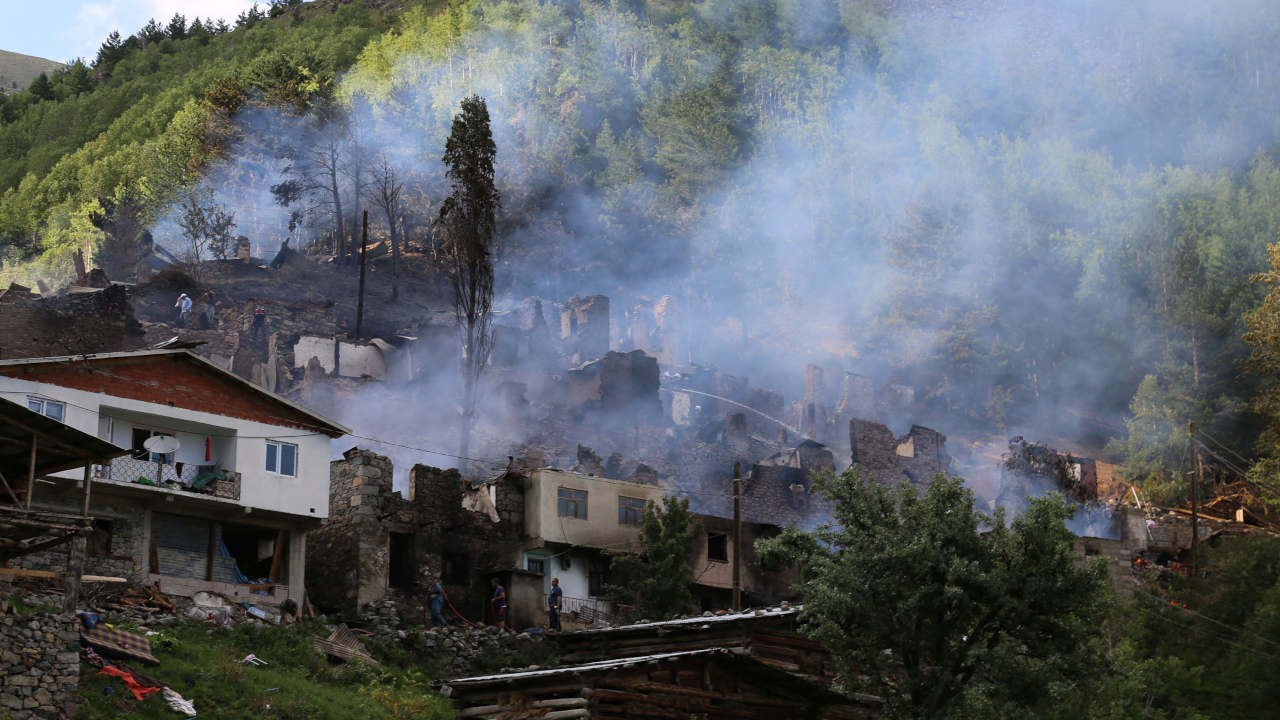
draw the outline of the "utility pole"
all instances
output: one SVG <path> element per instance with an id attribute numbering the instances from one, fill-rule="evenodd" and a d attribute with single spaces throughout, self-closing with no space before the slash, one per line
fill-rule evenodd
<path id="1" fill-rule="evenodd" d="M 1198 495 L 1199 485 L 1203 478 L 1203 464 L 1202 457 L 1198 443 L 1195 438 L 1196 427 L 1193 421 L 1188 423 L 1189 448 L 1194 450 L 1195 454 L 1196 470 L 1191 476 L 1191 568 L 1194 575 L 1198 570 L 1198 520 L 1199 506 Z"/>
<path id="2" fill-rule="evenodd" d="M 355 335 L 358 340 L 364 336 L 362 330 L 364 309 L 365 289 L 367 244 L 368 216 L 368 211 L 364 210 L 362 218 L 362 232 L 361 249 L 359 262 L 360 266 L 358 298 Z"/>
<path id="3" fill-rule="evenodd" d="M 733 469 L 733 521 L 734 525 L 733 540 L 732 595 L 732 609 L 737 610 L 742 610 L 741 595 L 741 539 L 742 531 L 740 463 L 735 462 Z"/>

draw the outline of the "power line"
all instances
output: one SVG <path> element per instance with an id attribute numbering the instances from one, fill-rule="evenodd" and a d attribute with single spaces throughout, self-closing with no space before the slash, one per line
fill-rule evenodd
<path id="1" fill-rule="evenodd" d="M 1280 642 L 1273 641 L 1240 627 L 1234 626 L 1200 612 L 1184 606 L 1170 605 L 1184 612 L 1201 618 L 1231 631 L 1250 636 L 1267 644 L 1280 648 Z M 1163 606 L 1166 602 L 1163 598 L 1138 588 L 1135 592 L 1155 600 Z"/>

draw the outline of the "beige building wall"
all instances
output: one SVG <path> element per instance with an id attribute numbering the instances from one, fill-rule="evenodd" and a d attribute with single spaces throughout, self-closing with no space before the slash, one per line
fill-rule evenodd
<path id="1" fill-rule="evenodd" d="M 639 541 L 639 526 L 620 524 L 619 498 L 624 497 L 660 502 L 664 491 L 659 487 L 551 469 L 534 471 L 527 482 L 525 522 L 526 535 L 537 541 L 603 549 L 637 549 Z M 559 513 L 560 488 L 586 492 L 586 518 L 563 516 Z"/>

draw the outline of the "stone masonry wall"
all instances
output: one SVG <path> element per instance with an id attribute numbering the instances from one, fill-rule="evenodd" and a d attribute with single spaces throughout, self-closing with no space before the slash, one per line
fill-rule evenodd
<path id="1" fill-rule="evenodd" d="M 24 616 L 0 615 L 0 714 L 7 712 L 11 720 L 48 719 L 69 717 L 74 714 L 75 694 L 79 682 L 78 631 L 76 619 L 44 614 Z"/>
<path id="2" fill-rule="evenodd" d="M 907 435 L 897 439 L 884 423 L 855 419 L 850 422 L 851 463 L 884 485 L 895 486 L 905 480 L 918 487 L 927 487 L 935 475 L 947 473 L 950 467 L 950 459 L 945 449 L 945 436 L 931 429 L 914 425 Z"/>
<path id="3" fill-rule="evenodd" d="M 94 500 L 92 514 L 95 520 L 95 531 L 88 537 L 85 573 L 129 578 L 140 581 L 147 567 L 147 544 L 143 532 L 143 514 L 137 507 Z M 63 570 L 67 565 L 70 543 L 18 557 L 10 561 L 11 566 L 47 570 Z M 51 488 L 41 488 L 47 495 L 38 497 L 41 503 L 78 513 L 80 502 L 79 490 L 67 489 L 52 497 L 47 496 L 53 492 Z"/>
<path id="4" fill-rule="evenodd" d="M 100 291 L 71 294 L 46 298 L 32 294 L 27 288 L 15 285 L 0 293 L 0 359 L 116 351 L 139 345 L 141 341 L 141 331 L 135 319 L 124 286 L 112 286 Z"/>
<path id="5" fill-rule="evenodd" d="M 360 605 L 380 595 L 387 583 L 387 565 L 386 530 L 380 526 L 380 518 L 391 499 L 392 467 L 387 458 L 353 448 L 345 453 L 343 460 L 331 462 L 330 516 L 327 524 L 308 534 L 307 571 L 308 593 L 314 603 L 322 607 L 353 615 Z"/>
<path id="6" fill-rule="evenodd" d="M 489 574 L 513 568 L 514 550 L 522 539 L 524 504 L 520 481 L 506 477 L 493 481 L 498 523 L 494 523 L 487 513 L 463 509 L 464 493 L 488 493 L 488 484 L 472 488 L 457 471 L 417 465 L 410 474 L 410 496 L 407 500 L 392 490 L 392 464 L 387 458 L 355 447 L 331 464 L 330 517 L 326 525 L 308 535 L 308 590 L 313 601 L 322 608 L 353 616 L 364 606 L 386 596 L 392 577 L 391 532 L 412 535 L 412 562 L 416 570 L 415 589 L 431 576 L 443 576 L 451 600 L 461 612 L 475 618 L 485 606 Z"/>

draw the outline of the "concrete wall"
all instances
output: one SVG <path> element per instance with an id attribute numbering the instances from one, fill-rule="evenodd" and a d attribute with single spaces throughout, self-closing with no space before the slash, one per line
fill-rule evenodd
<path id="1" fill-rule="evenodd" d="M 660 487 L 548 469 L 532 472 L 526 486 L 525 532 L 528 537 L 540 539 L 545 542 L 606 549 L 623 549 L 636 546 L 639 541 L 639 530 L 637 526 L 619 524 L 619 497 L 623 496 L 647 500 L 660 501 L 664 494 Z M 558 516 L 558 491 L 561 486 L 587 492 L 587 519 Z"/>
<path id="2" fill-rule="evenodd" d="M 698 522 L 691 555 L 691 565 L 697 586 L 732 591 L 732 574 L 734 554 L 733 539 L 733 523 L 731 519 L 705 516 L 697 516 Z M 799 580 L 798 570 L 794 568 L 778 572 L 771 572 L 764 569 L 755 550 L 755 540 L 776 535 L 778 531 L 773 527 L 744 522 L 742 543 L 743 558 L 740 578 L 743 592 L 755 599 L 770 603 L 795 597 L 791 587 Z M 711 532 L 725 535 L 727 562 L 712 561 L 708 555 L 708 536 Z M 720 609 L 717 605 L 706 609 Z"/>

